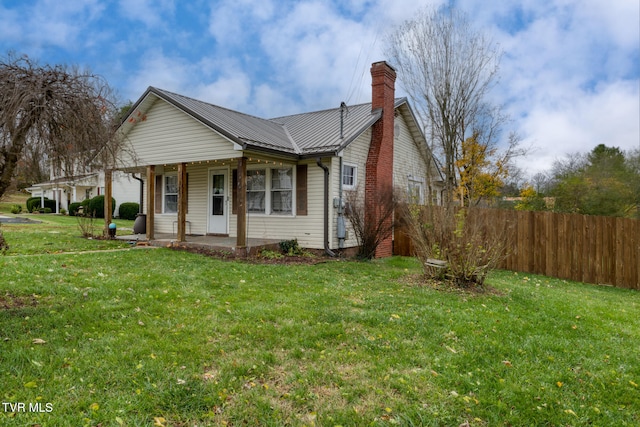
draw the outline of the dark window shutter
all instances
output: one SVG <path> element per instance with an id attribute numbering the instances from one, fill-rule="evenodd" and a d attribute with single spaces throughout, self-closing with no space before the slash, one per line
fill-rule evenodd
<path id="1" fill-rule="evenodd" d="M 296 211 L 297 215 L 307 215 L 307 165 L 305 164 L 303 165 L 297 165 L 296 176 Z"/>
<path id="2" fill-rule="evenodd" d="M 232 170 L 232 214 L 236 214 L 237 212 L 237 194 L 238 180 L 237 169 L 233 169 L 235 170 Z"/>
<path id="3" fill-rule="evenodd" d="M 163 190 L 162 186 L 163 186 L 163 178 L 162 174 L 160 174 L 155 176 L 155 213 L 162 213 L 162 208 L 163 202 L 162 198 Z"/>

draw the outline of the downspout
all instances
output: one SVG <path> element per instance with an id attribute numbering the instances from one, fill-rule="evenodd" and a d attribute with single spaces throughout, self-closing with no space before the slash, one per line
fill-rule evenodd
<path id="1" fill-rule="evenodd" d="M 328 202 L 329 194 L 329 168 L 323 164 L 321 159 L 319 156 L 316 160 L 318 166 L 323 169 L 324 173 L 324 221 L 323 219 L 324 227 L 324 250 L 326 254 L 334 258 L 336 255 L 329 247 L 329 200 Z"/>
<path id="2" fill-rule="evenodd" d="M 346 228 L 344 214 L 343 183 L 343 159 L 341 155 L 339 167 L 340 168 L 339 181 L 339 186 L 338 205 L 337 210 L 338 214 L 337 219 L 337 233 L 339 244 L 339 249 L 344 249 L 345 240 L 346 236 Z"/>
<path id="3" fill-rule="evenodd" d="M 132 177 L 140 182 L 140 194 L 139 213 L 142 214 L 143 212 L 144 189 L 144 181 L 140 178 L 139 178 L 132 173 L 131 175 Z"/>
<path id="4" fill-rule="evenodd" d="M 346 229 L 344 215 L 343 216 L 344 211 L 343 206 L 344 206 L 343 195 L 343 158 L 342 153 L 340 153 L 339 170 L 339 187 L 337 213 L 337 235 L 339 244 L 338 246 L 340 250 L 344 249 L 346 234 Z M 344 114 L 348 109 L 346 103 L 342 102 L 340 106 L 340 139 L 344 139 Z"/>
<path id="5" fill-rule="evenodd" d="M 133 227 L 133 234 L 146 234 L 146 221 L 147 217 L 143 214 L 144 192 L 144 182 L 142 178 L 139 178 L 132 173 L 131 176 L 140 182 L 140 196 L 139 211 L 135 219 Z"/>

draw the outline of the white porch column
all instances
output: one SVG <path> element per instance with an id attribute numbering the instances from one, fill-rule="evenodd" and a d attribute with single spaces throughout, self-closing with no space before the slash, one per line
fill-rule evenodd
<path id="1" fill-rule="evenodd" d="M 55 213 L 58 214 L 59 214 L 59 206 L 60 200 L 59 191 L 60 191 L 58 187 L 56 187 L 55 186 L 54 191 L 55 209 Z"/>

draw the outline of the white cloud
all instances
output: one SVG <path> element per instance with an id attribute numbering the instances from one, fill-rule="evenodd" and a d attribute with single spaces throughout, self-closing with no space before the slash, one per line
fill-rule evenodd
<path id="1" fill-rule="evenodd" d="M 224 0 L 213 5 L 211 9 L 208 29 L 210 34 L 214 37 L 217 43 L 222 46 L 229 44 L 233 46 L 239 45 L 251 34 L 259 30 L 259 26 L 264 22 L 272 18 L 275 9 L 271 0 Z"/>
<path id="2" fill-rule="evenodd" d="M 283 116 L 289 114 L 302 111 L 302 106 L 294 104 L 292 100 L 287 98 L 281 91 L 265 84 L 256 86 L 252 99 L 252 103 L 257 115 L 264 118 L 271 118 Z"/>
<path id="3" fill-rule="evenodd" d="M 640 144 L 640 95 L 638 91 L 639 31 L 640 33 L 638 2 L 611 2 L 600 0 L 559 0 L 548 2 L 532 0 L 506 0 L 502 2 L 479 2 L 475 0 L 464 0 L 459 3 L 474 19 L 475 24 L 489 31 L 505 52 L 501 67 L 501 82 L 497 95 L 506 105 L 515 120 L 514 124 L 525 143 L 533 145 L 533 153 L 518 163 L 531 174 L 549 169 L 554 160 L 574 152 L 587 152 L 600 143 L 625 149 L 636 147 Z M 636 77 L 628 81 L 630 75 Z"/>
<path id="4" fill-rule="evenodd" d="M 146 53 L 140 58 L 140 62 L 137 68 L 128 79 L 129 85 L 127 92 L 140 95 L 145 91 L 148 86 L 153 86 L 179 93 L 184 93 L 192 85 L 190 77 L 195 75 L 189 64 L 181 58 L 166 56 L 161 50 L 157 49 Z"/>
<path id="5" fill-rule="evenodd" d="M 309 108 L 336 106 L 351 94 L 359 94 L 361 85 L 365 86 L 370 84 L 366 74 L 362 80 L 363 69 L 367 70 L 372 58 L 378 59 L 379 46 L 374 44 L 376 34 L 375 29 L 366 27 L 361 23 L 347 19 L 339 15 L 338 11 L 325 2 L 315 1 L 297 4 L 290 12 L 267 28 L 263 28 L 262 43 L 272 63 L 284 90 L 294 94 Z M 356 95 L 352 101 L 361 101 Z"/>
<path id="6" fill-rule="evenodd" d="M 104 11 L 105 7 L 97 0 L 82 0 L 70 2 L 62 2 L 55 0 L 40 0 L 34 3 L 23 3 L 12 9 L 0 9 L 0 37 L 11 45 L 11 49 L 21 54 L 26 54 L 37 59 L 51 47 L 77 52 L 81 51 L 85 45 L 87 28 L 98 19 Z M 77 63 L 77 61 L 60 61 L 60 63 Z"/>
<path id="7" fill-rule="evenodd" d="M 197 87 L 195 93 L 189 94 L 191 96 L 227 108 L 237 110 L 242 112 L 246 112 L 246 106 L 251 103 L 251 92 L 252 84 L 250 78 L 244 73 L 238 71 L 231 73 L 227 73 L 219 77 L 215 82 Z"/>
<path id="8" fill-rule="evenodd" d="M 5 9 L 0 4 L 0 39 L 9 41 L 13 41 L 19 38 L 21 34 L 21 25 L 19 21 L 19 14 L 14 10 Z"/>
<path id="9" fill-rule="evenodd" d="M 133 1 L 127 0 L 119 0 L 120 15 L 128 20 L 135 21 L 140 21 L 150 28 L 157 27 L 164 27 L 167 23 L 165 16 L 174 14 L 175 8 L 174 0 L 137 0 Z"/>
<path id="10" fill-rule="evenodd" d="M 382 52 L 385 35 L 395 26 L 413 17 L 419 8 L 447 4 L 447 0 L 302 0 L 284 3 L 271 0 L 231 0 L 178 2 L 174 0 L 147 0 L 108 2 L 97 0 L 40 0 L 0 6 L 0 46 L 38 58 L 43 62 L 89 65 L 104 76 L 130 99 L 137 99 L 150 84 L 243 112 L 269 117 L 337 106 L 342 101 L 354 103 L 370 101 L 370 63 L 385 59 Z M 573 151 L 589 151 L 600 142 L 626 149 L 638 146 L 640 106 L 638 84 L 640 60 L 638 2 L 627 0 L 503 0 L 494 3 L 481 0 L 456 0 L 455 5 L 467 12 L 474 25 L 489 32 L 506 52 L 501 65 L 501 83 L 492 95 L 511 112 L 514 126 L 524 140 L 538 148 L 523 162 L 537 171 L 549 167 L 553 160 Z M 403 96 L 398 83 L 398 95 Z"/>
<path id="11" fill-rule="evenodd" d="M 551 108 L 543 104 L 533 105 L 529 114 L 521 123 L 521 130 L 526 135 L 525 144 L 532 144 L 536 149 L 526 158 L 518 163 L 531 174 L 548 171 L 554 161 L 568 154 L 578 152 L 587 153 L 599 144 L 618 147 L 624 150 L 640 147 L 640 93 L 637 82 L 618 82 L 611 84 L 601 84 L 595 92 L 576 92 L 571 100 Z"/>

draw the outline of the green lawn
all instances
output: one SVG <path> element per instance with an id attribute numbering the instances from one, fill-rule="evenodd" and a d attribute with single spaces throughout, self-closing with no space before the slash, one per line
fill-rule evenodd
<path id="1" fill-rule="evenodd" d="M 12 205 L 20 205 L 23 211 L 26 211 L 26 201 L 30 195 L 24 193 L 16 192 L 7 193 L 0 197 L 0 214 L 10 213 Z"/>
<path id="2" fill-rule="evenodd" d="M 52 214 L 27 214 L 16 215 L 3 214 L 7 216 L 24 218 L 39 222 L 39 224 L 18 224 L 8 223 L 2 224 L 0 229 L 10 247 L 6 254 L 10 256 L 32 254 L 54 254 L 59 253 L 122 248 L 129 247 L 128 243 L 123 241 L 82 238 L 77 217 Z M 115 220 L 119 234 L 130 234 L 134 221 L 121 220 Z M 101 236 L 104 228 L 104 219 L 95 219 L 93 223 L 94 227 L 94 234 Z"/>
<path id="3" fill-rule="evenodd" d="M 508 272 L 494 272 L 488 282 L 496 291 L 480 295 L 442 291 L 414 284 L 420 266 L 411 258 L 394 258 L 373 262 L 328 262 L 315 265 L 269 265 L 224 261 L 166 249 L 148 249 L 51 255 L 35 249 L 34 236 L 72 236 L 73 223 L 53 221 L 44 225 L 2 226 L 14 256 L 0 257 L 0 395 L 0 426 L 63 426 L 350 425 L 481 426 L 630 426 L 640 424 L 640 293 Z M 65 237 L 64 252 L 88 248 L 86 240 Z M 56 239 L 43 239 L 48 246 L 58 248 Z M 25 411 L 14 412 L 16 402 L 25 404 Z"/>

